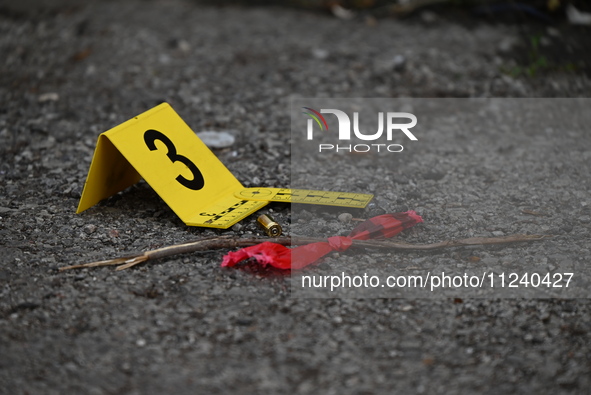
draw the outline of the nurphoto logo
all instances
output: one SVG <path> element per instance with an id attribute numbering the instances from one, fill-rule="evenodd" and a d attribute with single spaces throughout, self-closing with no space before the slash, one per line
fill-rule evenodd
<path id="1" fill-rule="evenodd" d="M 387 112 L 385 116 L 383 112 L 378 112 L 378 132 L 366 134 L 359 129 L 359 112 L 353 112 L 353 127 L 351 128 L 351 121 L 349 116 L 343 111 L 336 109 L 321 109 L 317 111 L 309 107 L 303 107 L 304 114 L 310 117 L 307 122 L 307 140 L 314 140 L 314 123 L 317 124 L 321 132 L 328 132 L 329 128 L 328 123 L 322 114 L 334 114 L 338 123 L 338 141 L 350 141 L 352 135 L 351 130 L 357 139 L 367 141 L 375 141 L 380 139 L 386 130 L 386 143 L 358 144 L 327 144 L 323 143 L 318 145 L 319 152 L 337 152 L 341 151 L 352 152 L 367 152 L 371 151 L 380 152 L 402 152 L 404 147 L 400 144 L 391 144 L 394 135 L 401 131 L 408 139 L 414 141 L 418 140 L 409 129 L 417 125 L 417 118 L 414 114 L 405 112 Z M 411 122 L 401 123 L 394 122 L 404 118 Z"/>

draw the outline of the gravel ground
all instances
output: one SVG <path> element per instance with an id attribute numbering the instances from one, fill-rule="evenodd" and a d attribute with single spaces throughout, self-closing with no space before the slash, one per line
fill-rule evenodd
<path id="1" fill-rule="evenodd" d="M 325 296 L 444 297 L 485 297 L 588 298 L 591 273 L 588 263 L 590 209 L 589 180 L 591 146 L 586 125 L 591 122 L 591 100 L 585 99 L 405 99 L 294 99 L 292 105 L 292 182 L 297 186 L 372 193 L 376 196 L 364 212 L 350 210 L 350 216 L 363 217 L 413 209 L 426 221 L 399 238 L 414 243 L 434 243 L 449 239 L 472 237 L 504 237 L 517 234 L 552 235 L 552 239 L 524 244 L 457 249 L 453 251 L 406 253 L 367 252 L 327 258 L 319 270 L 308 270 L 302 275 L 338 275 L 361 275 L 371 273 L 382 280 L 382 285 L 312 290 Z M 300 115 L 303 106 L 343 109 L 350 114 L 357 108 L 361 131 L 376 133 L 375 115 L 378 111 L 407 109 L 416 115 L 418 123 L 411 131 L 419 140 L 411 141 L 400 132 L 390 141 L 405 147 L 401 153 L 391 153 L 384 149 L 365 152 L 372 141 L 355 140 L 338 142 L 341 152 L 331 149 L 318 153 L 318 143 L 336 145 L 334 133 L 316 132 L 313 140 L 306 140 L 305 116 Z M 293 205 L 292 210 L 292 230 L 295 234 L 322 237 L 335 234 L 346 235 L 355 224 L 339 221 L 339 213 L 348 209 L 327 210 L 319 206 Z M 469 289 L 391 288 L 383 284 L 387 276 L 431 275 L 436 273 L 456 276 L 471 275 L 473 285 L 485 278 L 488 286 Z M 549 273 L 558 287 L 523 286 L 532 276 L 535 285 Z M 310 290 L 303 289 L 298 275 L 294 283 L 298 296 L 306 295 Z M 493 273 L 512 277 L 512 288 L 500 287 L 503 278 Z M 576 282 L 561 283 L 570 276 L 564 273 L 575 273 Z M 333 116 L 326 114 L 330 129 L 336 127 Z M 354 147 L 351 153 L 344 149 L 350 145 Z M 428 282 L 434 286 L 439 284 L 436 279 Z M 498 287 L 490 288 L 491 278 Z"/>
<path id="2" fill-rule="evenodd" d="M 55 3 L 28 0 L 0 7 L 0 153 L 0 394 L 305 393 L 371 394 L 388 393 L 589 393 L 591 309 L 588 299 L 305 299 L 292 296 L 289 277 L 251 265 L 238 270 L 220 268 L 222 250 L 176 257 L 117 273 L 109 268 L 58 273 L 59 266 L 113 257 L 216 234 L 240 235 L 261 234 L 251 217 L 238 229 L 224 231 L 186 227 L 144 182 L 78 215 L 74 215 L 98 134 L 166 100 L 194 130 L 232 130 L 237 139 L 233 147 L 214 151 L 245 186 L 283 187 L 290 183 L 289 97 L 586 97 L 591 86 L 584 63 L 556 64 L 527 76 L 533 65 L 516 62 L 514 52 L 524 52 L 522 26 L 495 24 L 467 25 L 435 15 L 404 20 L 341 20 L 325 15 L 280 8 L 207 7 L 180 1 L 70 2 Z M 389 190 L 374 185 L 377 205 L 358 215 L 369 216 L 383 211 L 420 207 L 427 222 L 403 237 L 410 241 L 436 241 L 442 236 L 464 237 L 517 232 L 555 234 L 557 239 L 522 248 L 476 249 L 425 255 L 402 255 L 404 264 L 467 262 L 472 256 L 517 265 L 521 263 L 586 263 L 589 255 L 589 166 L 591 139 L 588 133 L 520 135 L 511 145 L 506 134 L 458 132 L 451 138 L 431 136 L 405 168 L 404 162 L 391 176 L 395 185 Z M 560 25 L 549 27 L 528 25 L 549 50 L 588 43 L 588 30 Z M 337 224 L 338 209 L 314 230 L 328 236 L 347 227 Z M 342 258 L 365 263 L 391 261 L 392 254 L 373 253 Z M 291 214 L 288 206 L 273 204 L 264 208 L 286 224 Z M 513 216 L 525 208 L 545 215 L 517 218 Z M 314 270 L 341 264 L 334 255 Z"/>

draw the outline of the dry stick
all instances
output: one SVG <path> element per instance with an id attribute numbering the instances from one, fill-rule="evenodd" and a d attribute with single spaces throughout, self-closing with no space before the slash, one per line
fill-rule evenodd
<path id="1" fill-rule="evenodd" d="M 119 265 L 116 270 L 123 270 L 151 259 L 156 259 L 189 252 L 246 247 L 266 241 L 284 245 L 301 245 L 316 242 L 327 241 L 324 239 L 298 236 L 277 238 L 254 238 L 232 239 L 227 236 L 204 238 L 194 242 L 164 247 L 130 256 L 101 261 L 63 267 L 58 270 L 63 271 L 73 269 L 114 265 Z M 522 235 L 518 234 L 509 236 L 488 238 L 480 237 L 443 241 L 438 243 L 422 244 L 410 244 L 401 242 L 368 240 L 353 240 L 352 246 L 363 248 L 381 248 L 398 250 L 413 251 L 435 250 L 454 247 L 484 245 L 503 244 L 541 240 L 553 236 L 543 235 Z"/>

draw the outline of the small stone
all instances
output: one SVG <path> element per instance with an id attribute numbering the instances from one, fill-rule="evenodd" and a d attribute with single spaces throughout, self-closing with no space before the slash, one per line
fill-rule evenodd
<path id="1" fill-rule="evenodd" d="M 428 11 L 423 11 L 420 16 L 423 22 L 429 24 L 436 22 L 438 20 L 438 16 L 434 12 Z"/>
<path id="2" fill-rule="evenodd" d="M 569 224 L 565 224 L 560 227 L 561 230 L 567 233 L 570 233 L 573 229 L 573 225 Z"/>
<path id="3" fill-rule="evenodd" d="M 493 236 L 497 237 L 501 237 L 504 236 L 504 232 L 500 231 L 494 231 L 492 232 Z"/>
<path id="4" fill-rule="evenodd" d="M 345 20 L 350 20 L 354 18 L 355 17 L 355 13 L 354 12 L 342 7 L 338 4 L 334 4 L 331 8 L 333 15 L 340 19 Z"/>
<path id="5" fill-rule="evenodd" d="M 84 232 L 89 235 L 92 234 L 97 230 L 97 226 L 93 224 L 89 224 L 84 227 Z"/>
<path id="6" fill-rule="evenodd" d="M 78 184 L 74 183 L 73 185 L 72 183 L 72 189 L 69 193 L 69 196 L 73 198 L 80 198 L 81 194 L 81 192 L 79 188 L 78 189 Z"/>
<path id="7" fill-rule="evenodd" d="M 170 39 L 169 44 L 170 48 L 174 49 L 178 49 L 180 51 L 184 53 L 188 53 L 189 52 L 191 48 L 190 43 L 183 39 Z"/>
<path id="8" fill-rule="evenodd" d="M 561 37 L 561 35 L 560 30 L 557 29 L 552 27 L 548 27 L 546 30 L 548 34 L 549 35 L 553 37 Z"/>
<path id="9" fill-rule="evenodd" d="M 342 223 L 344 224 L 349 223 L 352 219 L 353 218 L 352 214 L 348 213 L 343 213 L 338 216 L 338 220 Z"/>
<path id="10" fill-rule="evenodd" d="M 399 72 L 404 70 L 406 65 L 406 58 L 402 55 L 395 55 L 392 61 L 392 66 L 394 70 L 395 71 Z"/>
<path id="11" fill-rule="evenodd" d="M 242 225 L 239 223 L 234 224 L 231 228 L 233 231 L 237 232 L 241 230 L 242 229 Z"/>
<path id="12" fill-rule="evenodd" d="M 534 336 L 530 333 L 529 333 L 524 336 L 524 340 L 530 342 L 534 339 Z"/>
<path id="13" fill-rule="evenodd" d="M 423 178 L 426 180 L 429 180 L 438 181 L 444 178 L 446 174 L 443 172 L 433 171 L 429 171 L 423 174 Z"/>
<path id="14" fill-rule="evenodd" d="M 324 60 L 328 58 L 329 54 L 330 53 L 326 50 L 318 48 L 316 48 L 312 50 L 312 53 L 315 58 L 320 60 Z"/>
<path id="15" fill-rule="evenodd" d="M 510 53 L 518 44 L 518 40 L 514 37 L 507 37 L 503 39 L 498 43 L 497 48 L 500 53 Z"/>
<path id="16" fill-rule="evenodd" d="M 50 93 L 45 93 L 38 96 L 38 102 L 42 103 L 46 102 L 50 102 L 52 101 L 54 102 L 59 100 L 59 94 L 54 92 L 48 92 Z"/>
<path id="17" fill-rule="evenodd" d="M 376 205 L 375 204 L 372 208 L 366 209 L 367 212 L 369 217 L 374 217 L 380 215 L 386 214 L 386 210 Z"/>
<path id="18" fill-rule="evenodd" d="M 184 40 L 180 40 L 178 43 L 178 49 L 185 53 L 188 53 L 191 49 L 191 48 L 190 44 L 186 41 Z"/>
<path id="19" fill-rule="evenodd" d="M 139 347 L 144 347 L 147 343 L 145 339 L 139 339 L 136 341 L 136 345 Z"/>
<path id="20" fill-rule="evenodd" d="M 226 131 L 204 131 L 196 134 L 201 139 L 204 144 L 210 148 L 227 148 L 233 145 L 235 141 L 235 137 L 230 133 Z"/>

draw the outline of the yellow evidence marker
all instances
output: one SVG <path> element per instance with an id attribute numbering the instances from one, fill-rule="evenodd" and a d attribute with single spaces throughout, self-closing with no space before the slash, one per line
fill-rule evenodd
<path id="1" fill-rule="evenodd" d="M 272 201 L 323 204 L 352 207 L 364 207 L 374 195 L 272 188 L 245 188 L 197 136 L 168 103 L 163 103 L 100 135 L 97 144 L 77 211 L 78 214 L 101 201 L 136 183 L 143 178 L 179 217 L 186 225 L 219 228 L 228 228 Z M 259 196 L 257 191 L 266 193 L 268 197 Z"/>

